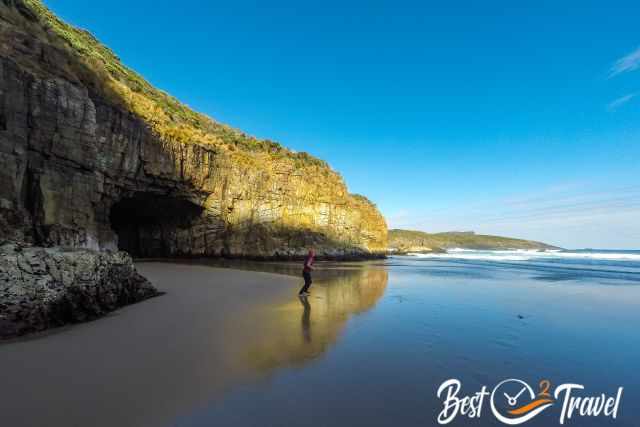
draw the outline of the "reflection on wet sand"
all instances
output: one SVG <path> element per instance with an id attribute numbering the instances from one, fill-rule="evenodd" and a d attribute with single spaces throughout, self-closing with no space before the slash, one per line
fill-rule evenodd
<path id="1" fill-rule="evenodd" d="M 260 322 L 263 334 L 251 343 L 244 359 L 252 366 L 264 371 L 287 365 L 299 365 L 320 355 L 335 343 L 350 316 L 372 308 L 385 291 L 388 279 L 387 270 L 375 268 L 336 270 L 325 274 L 325 278 L 315 280 L 311 290 L 311 295 L 307 298 L 292 299 L 274 307 L 269 307 L 259 313 L 256 321 Z"/>
<path id="2" fill-rule="evenodd" d="M 302 335 L 305 343 L 311 343 L 311 324 L 310 319 L 311 311 L 311 307 L 306 296 L 300 296 L 299 299 L 303 307 L 302 321 L 301 323 L 302 331 Z"/>
<path id="3" fill-rule="evenodd" d="M 238 386 L 250 384 L 287 366 L 300 366 L 333 345 L 350 315 L 373 307 L 386 288 L 387 274 L 381 267 L 368 265 L 322 265 L 314 278 L 311 297 L 304 303 L 296 295 L 301 283 L 299 266 L 267 264 L 262 269 L 255 265 L 250 269 L 284 273 L 291 276 L 163 262 L 138 264 L 139 270 L 167 294 L 124 309 L 97 321 L 73 326 L 15 342 L 0 344 L 0 364 L 2 424 L 14 427 L 90 425 L 95 427 L 120 425 L 153 426 L 176 425 L 175 420 L 222 397 Z"/>

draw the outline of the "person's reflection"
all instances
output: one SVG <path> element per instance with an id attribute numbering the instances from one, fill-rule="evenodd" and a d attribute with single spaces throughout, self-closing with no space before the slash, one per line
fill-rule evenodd
<path id="1" fill-rule="evenodd" d="M 303 337 L 306 342 L 311 342 L 311 334 L 310 319 L 311 309 L 310 305 L 306 296 L 300 296 L 299 299 L 303 307 L 303 311 L 301 319 L 302 331 Z"/>

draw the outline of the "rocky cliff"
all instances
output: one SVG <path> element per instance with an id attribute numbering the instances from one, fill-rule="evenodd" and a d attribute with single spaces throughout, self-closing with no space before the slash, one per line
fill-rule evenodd
<path id="1" fill-rule="evenodd" d="M 60 245 L 97 249 L 123 249 L 136 256 L 210 256 L 285 257 L 301 255 L 307 246 L 315 246 L 321 256 L 370 256 L 382 254 L 387 246 L 386 222 L 375 206 L 364 197 L 349 194 L 341 177 L 323 162 L 303 153 L 294 153 L 270 141 L 258 140 L 194 112 L 150 85 L 87 32 L 71 27 L 54 16 L 39 0 L 0 0 L 0 238 L 30 242 L 42 246 Z"/>

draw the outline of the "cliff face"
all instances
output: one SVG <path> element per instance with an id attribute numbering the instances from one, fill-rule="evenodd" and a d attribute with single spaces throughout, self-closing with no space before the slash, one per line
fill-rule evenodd
<path id="1" fill-rule="evenodd" d="M 98 249 L 125 249 L 135 256 L 222 255 L 267 257 L 301 255 L 308 246 L 314 246 L 321 256 L 367 256 L 383 253 L 387 245 L 386 222 L 374 205 L 362 197 L 349 194 L 342 178 L 324 163 L 305 154 L 291 152 L 270 141 L 260 141 L 199 115 L 153 88 L 119 63 L 114 55 L 85 32 L 64 25 L 36 0 L 0 0 L 0 229 L 0 237 L 43 245 L 65 245 Z"/>

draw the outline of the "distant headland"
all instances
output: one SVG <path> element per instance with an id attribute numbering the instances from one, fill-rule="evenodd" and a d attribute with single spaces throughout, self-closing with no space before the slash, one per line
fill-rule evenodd
<path id="1" fill-rule="evenodd" d="M 396 229 L 390 229 L 388 233 L 388 243 L 389 253 L 398 254 L 412 252 L 443 252 L 449 249 L 455 248 L 485 250 L 506 250 L 517 249 L 546 250 L 561 249 L 554 246 L 540 242 L 499 236 L 477 234 L 473 231 L 455 232 L 429 233 L 421 231 Z"/>

